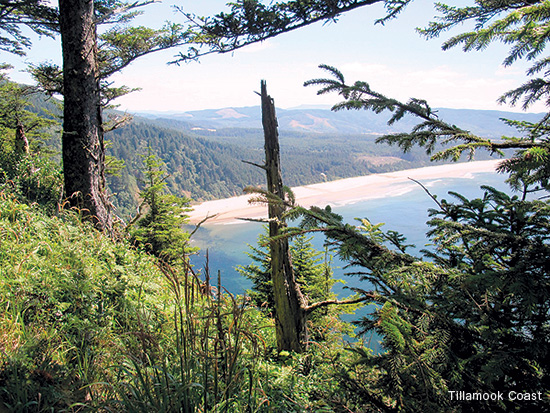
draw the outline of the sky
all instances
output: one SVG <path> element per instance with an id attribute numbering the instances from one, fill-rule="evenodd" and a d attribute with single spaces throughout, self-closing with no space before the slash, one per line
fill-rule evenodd
<path id="1" fill-rule="evenodd" d="M 266 80 L 269 94 L 275 99 L 276 106 L 281 108 L 329 106 L 340 101 L 337 95 L 318 96 L 314 87 L 303 87 L 304 80 L 326 76 L 318 67 L 319 63 L 334 66 L 342 71 L 348 83 L 360 80 L 368 82 L 372 89 L 391 97 L 406 100 L 411 97 L 425 99 L 433 107 L 521 111 L 520 107 L 501 105 L 496 102 L 500 95 L 524 82 L 527 64 L 521 62 L 505 69 L 502 65 L 507 49 L 504 45 L 494 44 L 482 52 L 464 52 L 458 48 L 442 52 L 441 45 L 445 38 L 425 40 L 414 29 L 425 26 L 436 15 L 430 0 L 415 0 L 398 18 L 383 25 L 373 23 L 385 14 L 382 5 L 365 6 L 340 16 L 337 22 L 319 23 L 247 47 L 230 54 L 204 56 L 199 62 L 186 63 L 179 66 L 167 64 L 178 51 L 174 49 L 145 56 L 111 78 L 118 86 L 123 84 L 142 89 L 116 101 L 122 109 L 130 112 L 143 111 L 178 112 L 218 108 L 252 106 L 259 105 L 259 98 L 254 92 L 260 89 L 260 80 Z M 167 20 L 184 23 L 183 16 L 174 12 L 171 5 L 178 4 L 187 11 L 202 15 L 211 15 L 223 10 L 226 0 L 172 0 L 146 6 L 137 23 L 159 28 Z M 26 64 L 47 61 L 61 63 L 59 39 L 35 39 L 32 49 L 23 60 L 3 53 L 3 60 L 12 63 L 15 67 L 11 74 L 12 80 L 30 83 L 28 74 L 23 71 Z M 544 112 L 546 108 L 542 104 L 530 107 L 529 112 Z"/>

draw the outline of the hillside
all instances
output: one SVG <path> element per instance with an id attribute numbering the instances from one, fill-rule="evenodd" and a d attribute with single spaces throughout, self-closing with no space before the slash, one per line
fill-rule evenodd
<path id="1" fill-rule="evenodd" d="M 133 212 L 133 207 L 137 204 L 136 197 L 142 175 L 143 157 L 147 152 L 149 147 L 166 162 L 166 170 L 170 175 L 167 181 L 167 187 L 172 193 L 193 198 L 195 200 L 219 198 L 240 194 L 244 186 L 251 183 L 258 183 L 261 178 L 260 174 L 250 168 L 244 168 L 241 159 L 247 159 L 247 152 L 238 146 L 212 142 L 185 135 L 180 132 L 136 122 L 109 133 L 107 137 L 113 144 L 108 151 L 112 155 L 125 161 L 126 167 L 120 172 L 120 176 L 109 177 L 109 186 L 115 194 L 114 203 L 123 212 Z"/>
<path id="2" fill-rule="evenodd" d="M 132 123 L 107 135 L 107 139 L 112 143 L 107 153 L 125 161 L 126 166 L 118 176 L 109 177 L 109 185 L 114 195 L 113 202 L 121 215 L 126 216 L 133 213 L 137 204 L 136 195 L 140 186 L 142 160 L 149 147 L 164 160 L 170 176 L 167 181 L 167 188 L 174 194 L 185 195 L 197 201 L 228 197 L 242 194 L 242 189 L 249 185 L 262 185 L 265 181 L 261 170 L 241 161 L 245 160 L 260 164 L 263 158 L 263 132 L 259 129 L 224 129 L 199 136 L 196 131 L 185 131 L 166 128 L 166 123 L 136 118 Z M 396 148 L 374 144 L 374 136 L 359 135 L 309 134 L 281 131 L 283 177 L 287 185 L 296 186 L 356 176 L 421 166 L 428 163 L 428 157 L 417 149 L 404 155 Z"/>
<path id="3" fill-rule="evenodd" d="M 261 111 L 259 107 L 243 107 L 206 110 L 169 114 L 147 113 L 136 116 L 130 125 L 110 133 L 107 138 L 113 142 L 110 154 L 124 160 L 127 164 L 120 177 L 110 178 L 110 187 L 116 195 L 113 200 L 122 215 L 132 214 L 135 209 L 140 176 L 141 155 L 146 154 L 148 145 L 165 161 L 170 176 L 167 182 L 169 190 L 174 194 L 190 196 L 195 202 L 238 195 L 246 185 L 263 185 L 263 177 L 260 170 L 242 162 L 244 160 L 261 164 L 263 157 L 263 133 L 261 129 Z M 409 117 L 391 127 L 386 124 L 387 116 L 363 111 L 334 112 L 324 109 L 278 109 L 284 181 L 290 187 L 380 172 L 385 172 L 428 165 L 428 156 L 416 148 L 405 155 L 397 148 L 374 144 L 376 137 L 384 134 L 410 130 L 414 123 Z M 510 118 L 534 122 L 539 115 L 494 111 L 437 109 L 441 117 L 483 136 L 491 137 L 514 134 L 514 130 L 499 119 Z M 488 154 L 480 153 L 476 159 L 488 159 Z"/>
<path id="4" fill-rule="evenodd" d="M 142 156 L 150 149 L 165 161 L 168 174 L 167 185 L 170 192 L 189 197 L 196 202 L 239 195 L 247 185 L 263 185 L 264 177 L 260 170 L 241 161 L 263 162 L 263 133 L 261 129 L 261 111 L 259 107 L 203 110 L 179 114 L 147 114 L 135 117 L 131 123 L 106 135 L 106 139 L 112 143 L 107 153 L 126 162 L 119 176 L 108 176 L 108 183 L 113 194 L 112 201 L 119 215 L 127 217 L 135 213 L 141 181 Z M 412 126 L 412 119 L 406 119 L 393 128 L 386 126 L 386 117 L 365 112 L 348 111 L 335 113 L 325 109 L 307 109 L 278 110 L 284 182 L 291 187 L 350 177 L 417 167 L 427 165 L 429 161 L 427 156 L 417 148 L 404 155 L 398 148 L 374 144 L 376 137 L 382 134 L 407 130 Z M 535 120 L 537 115 L 487 111 L 439 109 L 441 116 L 485 136 L 512 134 L 513 130 L 500 121 L 500 117 Z M 35 112 L 59 114 L 59 102 L 36 95 L 33 101 Z M 60 152 L 59 136 L 47 142 L 50 147 Z M 487 154 L 480 153 L 477 159 L 487 159 Z"/>
<path id="5" fill-rule="evenodd" d="M 287 131 L 311 133 L 348 134 L 383 134 L 410 131 L 417 121 L 410 116 L 403 118 L 397 125 L 387 126 L 389 115 L 385 113 L 378 114 L 370 111 L 342 111 L 334 112 L 328 109 L 277 109 L 278 120 L 280 129 Z M 241 107 L 192 111 L 183 113 L 139 112 L 140 116 L 161 121 L 173 128 L 196 131 L 200 133 L 214 132 L 214 130 L 229 128 L 261 128 L 261 111 L 259 107 Z M 502 118 L 534 122 L 540 118 L 540 114 L 485 110 L 455 109 L 438 108 L 437 113 L 442 119 L 482 136 L 496 138 L 514 133 L 514 129 L 508 126 L 500 120 Z"/>

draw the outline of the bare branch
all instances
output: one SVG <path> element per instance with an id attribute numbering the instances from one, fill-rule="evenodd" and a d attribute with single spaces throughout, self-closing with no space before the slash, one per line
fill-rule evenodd
<path id="1" fill-rule="evenodd" d="M 198 223 L 196 224 L 194 229 L 193 230 L 189 235 L 190 238 L 198 231 L 202 224 L 203 224 L 208 220 L 216 217 L 220 214 L 216 214 L 212 215 L 208 215 Z"/>
<path id="2" fill-rule="evenodd" d="M 431 192 L 419 181 L 412 178 L 408 177 L 408 179 L 414 182 L 420 186 L 430 197 L 439 207 L 441 210 L 445 210 L 445 208 L 443 206 Z"/>
<path id="3" fill-rule="evenodd" d="M 371 300 L 375 298 L 375 294 L 371 292 L 368 293 L 364 293 L 363 292 L 364 296 L 358 298 L 346 300 L 327 300 L 319 302 L 314 303 L 304 308 L 304 311 L 308 314 L 320 308 L 325 307 L 332 305 L 348 305 L 357 304 L 366 301 Z"/>
<path id="4" fill-rule="evenodd" d="M 243 160 L 241 161 L 246 164 L 247 164 L 260 168 L 264 170 L 266 170 L 266 165 L 260 165 L 249 161 Z"/>

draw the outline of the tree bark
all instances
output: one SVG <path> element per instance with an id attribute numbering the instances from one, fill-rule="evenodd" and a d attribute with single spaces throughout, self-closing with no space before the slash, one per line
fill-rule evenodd
<path id="1" fill-rule="evenodd" d="M 16 127 L 15 140 L 15 146 L 16 152 L 20 155 L 29 155 L 29 143 L 26 137 L 24 127 L 18 120 Z"/>
<path id="2" fill-rule="evenodd" d="M 112 226 L 112 214 L 110 205 L 105 192 L 104 163 L 105 158 L 97 58 L 97 38 L 94 17 L 94 0 L 59 0 L 60 27 L 63 55 L 64 95 L 64 114 L 62 143 L 65 195 L 69 197 L 71 206 L 78 208 L 85 216 L 90 217 L 98 229 L 109 231 Z"/>
<path id="3" fill-rule="evenodd" d="M 305 300 L 296 281 L 291 262 L 288 239 L 273 240 L 273 238 L 280 234 L 282 228 L 286 225 L 283 215 L 285 206 L 271 202 L 268 207 L 271 265 L 275 311 L 276 331 L 277 346 L 279 351 L 285 350 L 290 351 L 302 352 L 307 342 L 306 307 Z M 276 195 L 284 201 L 285 195 L 282 179 L 280 163 L 280 155 L 277 125 L 277 121 L 273 99 L 267 95 L 266 84 L 263 80 L 261 84 L 262 120 L 264 131 L 266 162 L 265 167 L 267 178 L 268 191 Z"/>

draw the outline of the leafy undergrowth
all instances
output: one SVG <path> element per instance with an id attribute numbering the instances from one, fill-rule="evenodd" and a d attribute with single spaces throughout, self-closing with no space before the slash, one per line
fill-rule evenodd
<path id="1" fill-rule="evenodd" d="M 161 275 L 151 257 L 132 251 L 126 244 L 113 242 L 86 224 L 82 224 L 74 214 L 64 213 L 62 217 L 48 217 L 35 208 L 18 202 L 5 192 L 0 197 L 0 333 L 1 346 L 0 395 L 10 411 L 41 410 L 52 407 L 56 409 L 66 408 L 75 402 L 90 398 L 87 384 L 104 379 L 108 367 L 121 362 L 125 353 L 138 348 L 141 331 L 156 331 L 165 322 L 162 299 L 167 294 Z"/>
<path id="2" fill-rule="evenodd" d="M 12 412 L 79 411 L 123 412 L 260 412 L 361 411 L 360 395 L 353 386 L 365 387 L 371 373 L 348 368 L 351 352 L 344 352 L 340 340 L 312 344 L 304 355 L 278 354 L 275 349 L 273 321 L 251 305 L 249 299 L 230 295 L 197 280 L 191 268 L 159 265 L 157 259 L 133 248 L 126 241 L 114 241 L 81 222 L 76 214 L 66 211 L 56 216 L 45 215 L 39 208 L 17 201 L 10 193 L 0 192 L 0 408 Z"/>

